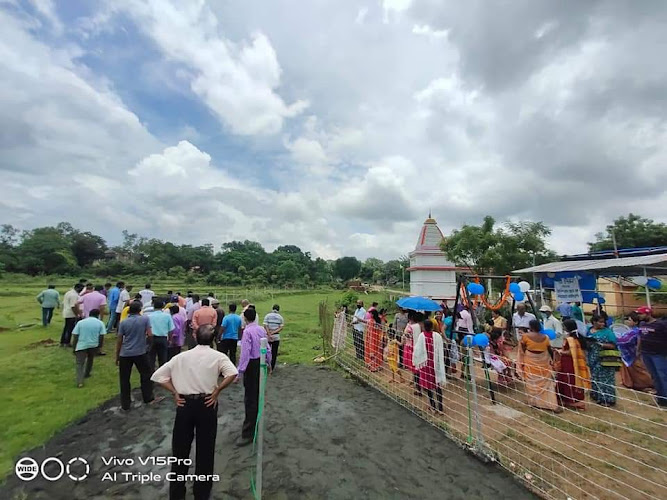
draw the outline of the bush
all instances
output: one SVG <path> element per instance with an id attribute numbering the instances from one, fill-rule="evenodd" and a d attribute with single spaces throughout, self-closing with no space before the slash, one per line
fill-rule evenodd
<path id="1" fill-rule="evenodd" d="M 340 304 L 348 306 L 348 308 L 353 307 L 356 303 L 359 298 L 358 294 L 355 292 L 350 290 L 344 293 L 341 298 Z"/>

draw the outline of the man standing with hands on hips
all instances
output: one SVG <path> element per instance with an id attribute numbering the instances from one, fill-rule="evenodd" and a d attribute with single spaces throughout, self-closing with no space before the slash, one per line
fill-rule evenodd
<path id="1" fill-rule="evenodd" d="M 201 326 L 195 331 L 197 346 L 176 356 L 158 369 L 151 378 L 173 394 L 177 407 L 173 430 L 172 443 L 172 455 L 179 459 L 189 459 L 193 437 L 196 437 L 195 475 L 212 476 L 214 467 L 215 444 L 217 432 L 218 397 L 221 391 L 231 384 L 236 378 L 238 371 L 228 357 L 211 347 L 215 336 L 213 325 L 206 324 Z M 213 482 L 210 480 L 194 481 L 193 491 L 195 499 L 209 499 Z M 170 499 L 185 499 L 186 487 L 183 481 L 172 481 L 170 485 Z M 172 466 L 172 471 L 177 475 L 188 475 L 188 467 L 179 461 Z M 224 378 L 218 385 L 219 374 Z"/>

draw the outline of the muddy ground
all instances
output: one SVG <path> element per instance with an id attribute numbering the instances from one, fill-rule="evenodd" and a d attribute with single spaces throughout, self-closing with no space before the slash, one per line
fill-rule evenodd
<path id="1" fill-rule="evenodd" d="M 264 466 L 264 499 L 352 499 L 535 498 L 498 467 L 484 464 L 466 453 L 437 430 L 376 391 L 346 378 L 342 373 L 324 368 L 300 366 L 283 366 L 268 380 Z M 78 483 L 65 476 L 51 483 L 39 477 L 26 483 L 11 475 L 0 489 L 0 499 L 139 499 L 146 500 L 167 498 L 168 483 L 163 480 L 145 482 L 125 481 L 121 472 L 167 474 L 168 467 L 157 465 L 140 465 L 138 457 L 169 456 L 174 412 L 173 400 L 169 398 L 154 406 L 142 405 L 139 392 L 134 391 L 134 409 L 128 414 L 121 414 L 117 397 L 61 432 L 42 447 L 23 454 L 39 461 L 55 455 L 65 462 L 74 457 L 84 457 L 91 465 L 90 476 Z M 233 443 L 239 435 L 243 414 L 243 392 L 241 384 L 232 386 L 221 395 L 215 471 L 221 480 L 214 484 L 212 499 L 251 499 L 252 447 L 236 448 Z M 101 458 L 115 457 L 120 459 L 133 458 L 135 465 L 105 465 Z M 82 465 L 76 462 L 70 470 L 76 476 L 83 473 Z M 117 473 L 116 480 L 101 481 L 106 472 Z M 192 498 L 189 484 L 187 497 Z"/>

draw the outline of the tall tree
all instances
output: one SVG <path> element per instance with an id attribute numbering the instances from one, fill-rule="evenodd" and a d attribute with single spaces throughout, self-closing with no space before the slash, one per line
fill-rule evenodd
<path id="1" fill-rule="evenodd" d="M 334 263 L 334 273 L 336 276 L 344 281 L 346 281 L 358 276 L 360 272 L 362 263 L 355 257 L 348 257 L 350 256 L 337 259 Z"/>
<path id="2" fill-rule="evenodd" d="M 370 257 L 365 260 L 362 265 L 360 273 L 360 277 L 365 280 L 375 281 L 374 276 L 376 276 L 375 273 L 382 270 L 384 265 L 383 261 L 377 258 Z M 382 275 L 380 273 L 380 278 Z"/>
<path id="3" fill-rule="evenodd" d="M 20 270 L 28 274 L 51 273 L 68 273 L 77 271 L 77 261 L 72 253 L 70 243 L 58 228 L 50 227 L 44 227 L 35 229 L 26 233 L 17 249 L 18 261 L 18 266 Z"/>
<path id="4" fill-rule="evenodd" d="M 549 228 L 541 222 L 524 222 L 514 223 L 508 222 L 499 228 L 495 228 L 495 220 L 490 216 L 486 216 L 480 226 L 464 225 L 460 230 L 454 230 L 450 236 L 443 241 L 441 248 L 456 265 L 469 268 L 474 272 L 479 274 L 494 273 L 502 275 L 509 274 L 516 269 L 546 262 L 555 258 L 555 254 L 546 247 L 545 239 L 551 232 Z"/>
<path id="5" fill-rule="evenodd" d="M 68 239 L 70 240 L 71 250 L 80 267 L 85 267 L 91 265 L 95 260 L 104 258 L 107 247 L 105 240 L 100 236 L 87 232 L 81 232 L 75 231 L 69 234 Z"/>
<path id="6" fill-rule="evenodd" d="M 614 249 L 613 236 L 615 237 L 618 248 L 635 248 L 659 246 L 667 246 L 667 225 L 663 223 L 657 223 L 650 219 L 646 218 L 631 213 L 626 217 L 622 216 L 617 219 L 611 224 L 607 226 L 605 232 L 596 233 L 596 241 L 589 244 L 589 250 L 594 251 L 610 250 Z"/>

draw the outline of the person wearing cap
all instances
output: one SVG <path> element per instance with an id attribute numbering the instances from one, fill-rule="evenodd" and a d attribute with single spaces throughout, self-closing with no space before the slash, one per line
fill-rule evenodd
<path id="1" fill-rule="evenodd" d="M 184 463 L 189 459 L 193 438 L 197 439 L 193 491 L 195 499 L 208 499 L 211 493 L 218 422 L 218 395 L 236 379 L 238 372 L 227 356 L 213 349 L 214 329 L 212 325 L 203 324 L 195 332 L 197 346 L 176 356 L 153 373 L 151 380 L 158 383 L 173 394 L 176 408 L 172 440 L 172 456 L 178 459 L 172 466 L 172 472 L 176 478 L 186 476 L 190 467 Z M 185 480 L 169 481 L 169 497 L 173 499 L 184 499 L 186 495 Z M 218 384 L 218 376 L 224 377 Z"/>
<path id="2" fill-rule="evenodd" d="M 562 323 L 554 316 L 551 308 L 547 305 L 543 305 L 539 310 L 540 312 L 544 314 L 545 318 L 543 322 L 544 329 L 549 330 L 553 330 L 556 334 L 556 338 L 551 341 L 551 346 L 559 349 L 563 347 L 563 330 Z"/>
<path id="3" fill-rule="evenodd" d="M 667 321 L 664 320 L 660 321 L 653 317 L 653 312 L 650 307 L 644 306 L 636 310 L 639 317 L 642 322 L 639 327 L 640 333 L 639 350 L 643 361 L 652 378 L 656 392 L 656 402 L 662 408 L 667 408 Z"/>

